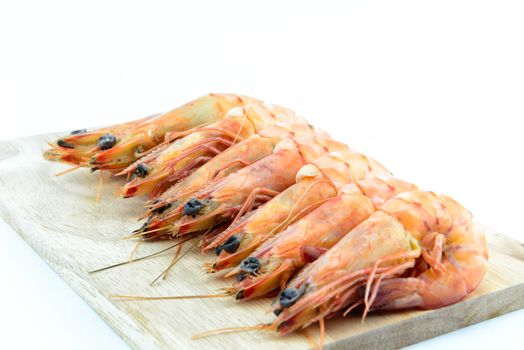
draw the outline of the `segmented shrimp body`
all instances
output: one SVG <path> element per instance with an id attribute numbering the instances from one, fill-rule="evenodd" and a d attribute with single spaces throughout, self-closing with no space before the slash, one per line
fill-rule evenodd
<path id="1" fill-rule="evenodd" d="M 61 161 L 85 166 L 95 170 L 99 169 L 115 171 L 121 171 L 146 153 L 150 149 L 156 146 L 164 141 L 164 136 L 168 133 L 186 131 L 196 127 L 200 127 L 222 119 L 231 108 L 251 103 L 260 103 L 258 101 L 249 97 L 231 94 L 209 94 L 168 112 L 152 116 L 129 123 L 122 124 L 89 132 L 82 130 L 75 131 L 70 135 L 56 141 L 45 154 L 48 159 Z"/>
<path id="2" fill-rule="evenodd" d="M 289 125 L 281 124 L 266 128 L 254 135 L 234 145 L 216 156 L 188 176 L 180 180 L 159 196 L 151 205 L 150 209 L 146 214 L 147 219 L 143 227 L 136 231 L 137 235 L 152 230 L 161 236 L 163 227 L 167 233 L 167 228 L 180 217 L 180 213 L 183 206 L 193 195 L 207 186 L 214 181 L 218 181 L 235 172 L 267 156 L 271 155 L 279 142 L 288 138 L 314 137 L 317 132 L 312 126 L 302 123 Z"/>
<path id="3" fill-rule="evenodd" d="M 191 129 L 188 136 L 186 132 L 171 133 L 170 139 L 148 155 L 142 158 L 118 175 L 135 173 L 135 177 L 122 188 L 123 197 L 146 194 L 154 198 L 182 178 L 186 177 L 194 170 L 231 146 L 268 127 L 278 124 L 292 125 L 299 123 L 306 123 L 305 119 L 296 115 L 293 111 L 277 106 L 256 103 L 234 108 L 229 111 L 224 119 L 201 128 Z"/>
<path id="4" fill-rule="evenodd" d="M 476 288 L 485 274 L 488 258 L 486 241 L 483 232 L 473 223 L 471 214 L 453 199 L 430 192 L 413 191 L 402 193 L 389 200 L 377 211 L 351 231 L 334 246 L 317 260 L 305 268 L 280 294 L 274 310 L 278 316 L 273 325 L 278 332 L 287 333 L 343 311 L 348 312 L 358 306 L 363 306 L 365 315 L 369 310 L 386 309 L 420 308 L 427 309 L 441 307 L 459 301 Z"/>
<path id="5" fill-rule="evenodd" d="M 286 284 L 289 278 L 306 264 L 315 260 L 334 245 L 356 226 L 366 219 L 387 200 L 399 193 L 418 189 L 415 185 L 390 177 L 371 177 L 343 186 L 338 195 L 323 204 L 306 216 L 292 225 L 275 237 L 263 244 L 239 266 L 252 264 L 257 261 L 257 271 L 247 271 L 239 270 L 236 299 L 246 299 L 264 295 L 277 289 Z"/>
<path id="6" fill-rule="evenodd" d="M 183 205 L 176 209 L 177 219 L 169 228 L 170 235 L 177 236 L 193 232 L 208 230 L 217 225 L 237 218 L 264 203 L 293 184 L 298 170 L 307 163 L 331 151 L 342 150 L 347 151 L 347 146 L 332 140 L 327 134 L 315 129 L 315 137 L 309 137 L 286 139 L 277 144 L 272 154 L 220 180 L 216 181 L 199 191 Z M 141 235 L 148 239 L 148 235 Z M 154 236 L 159 236 L 157 231 Z"/>
<path id="7" fill-rule="evenodd" d="M 204 246 L 204 249 L 214 249 L 218 256 L 210 271 L 214 271 L 236 266 L 262 243 L 283 230 L 294 221 L 298 220 L 330 198 L 336 196 L 341 187 L 345 184 L 360 180 L 370 176 L 389 175 L 389 171 L 376 161 L 356 152 L 334 152 L 318 158 L 300 169 L 296 177 L 296 183 L 259 208 L 250 216 L 245 218 L 218 235 L 214 240 Z"/>

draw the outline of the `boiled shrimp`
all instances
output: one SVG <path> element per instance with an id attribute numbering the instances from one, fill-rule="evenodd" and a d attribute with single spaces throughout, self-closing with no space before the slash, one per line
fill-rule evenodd
<path id="1" fill-rule="evenodd" d="M 327 200 L 336 196 L 341 187 L 345 184 L 361 180 L 369 176 L 389 175 L 389 171 L 376 161 L 356 152 L 333 152 L 317 159 L 303 167 L 297 174 L 296 183 L 268 202 L 251 215 L 220 234 L 210 243 L 206 245 L 204 249 L 215 249 L 218 257 L 209 270 L 214 271 L 236 266 L 266 240 L 284 230 L 286 226 L 306 215 Z"/>
<path id="2" fill-rule="evenodd" d="M 169 236 L 174 237 L 197 231 L 203 231 L 222 223 L 235 220 L 278 194 L 294 183 L 296 174 L 303 165 L 331 151 L 342 150 L 347 150 L 347 146 L 331 139 L 328 135 L 316 130 L 315 137 L 307 137 L 282 140 L 275 148 L 272 154 L 222 179 L 212 183 L 195 194 L 186 202 L 175 210 L 173 216 L 176 220 L 167 228 Z M 145 238 L 158 238 L 162 231 L 153 232 L 151 235 L 146 232 L 139 235 Z"/>
<path id="3" fill-rule="evenodd" d="M 278 316 L 271 327 L 282 333 L 287 333 L 340 313 L 346 314 L 360 305 L 363 309 L 363 318 L 371 310 L 389 310 L 411 308 L 432 309 L 459 302 L 476 288 L 485 274 L 488 256 L 486 240 L 482 231 L 473 221 L 470 213 L 450 197 L 422 191 L 403 192 L 389 200 L 377 211 L 350 232 L 333 247 L 305 269 L 281 292 L 273 310 Z"/>
<path id="4" fill-rule="evenodd" d="M 404 181 L 389 177 L 370 177 L 342 187 L 337 196 L 324 203 L 305 217 L 289 227 L 278 235 L 259 247 L 254 253 L 240 264 L 237 277 L 239 282 L 236 286 L 236 299 L 246 299 L 265 295 L 285 285 L 294 274 L 305 265 L 315 260 L 334 245 L 356 226 L 366 219 L 374 212 L 387 200 L 399 193 L 416 190 L 416 186 Z M 257 268 L 248 270 L 244 266 Z"/>
<path id="5" fill-rule="evenodd" d="M 50 149 L 44 152 L 44 157 L 49 160 L 61 162 L 84 167 L 88 167 L 91 159 L 96 152 L 103 149 L 112 147 L 116 141 L 116 135 L 123 135 L 136 127 L 154 119 L 158 117 L 158 114 L 134 121 L 90 131 L 86 129 L 80 129 L 72 131 L 68 136 L 62 137 L 53 143 L 49 143 Z"/>
<path id="6" fill-rule="evenodd" d="M 148 212 L 144 215 L 147 219 L 143 227 L 135 232 L 139 234 L 146 231 L 158 232 L 167 228 L 178 218 L 181 207 L 196 193 L 214 181 L 218 181 L 235 172 L 271 154 L 279 142 L 287 138 L 313 136 L 318 132 L 311 126 L 303 123 L 287 125 L 280 124 L 266 128 L 254 135 L 236 144 L 219 154 L 188 176 L 180 180 L 150 203 Z"/>
<path id="7" fill-rule="evenodd" d="M 160 145 L 153 151 L 117 175 L 134 174 L 134 178 L 123 187 L 121 194 L 125 197 L 146 194 L 152 197 L 156 197 L 179 180 L 189 175 L 196 169 L 231 146 L 268 127 L 278 124 L 291 125 L 299 123 L 306 123 L 305 119 L 296 115 L 293 111 L 277 106 L 256 103 L 234 108 L 227 113 L 225 118 L 202 128 L 189 129 L 189 135 L 185 132 L 171 133 L 166 142 Z"/>
<path id="8" fill-rule="evenodd" d="M 155 115 L 132 122 L 117 125 L 88 132 L 84 130 L 78 130 L 50 145 L 51 149 L 45 152 L 45 157 L 50 160 L 55 160 L 87 167 L 96 170 L 102 170 L 121 171 L 146 153 L 151 149 L 164 141 L 164 136 L 170 132 L 180 132 L 212 123 L 223 118 L 231 108 L 251 103 L 255 103 L 259 101 L 249 97 L 231 94 L 209 94 L 163 114 Z"/>

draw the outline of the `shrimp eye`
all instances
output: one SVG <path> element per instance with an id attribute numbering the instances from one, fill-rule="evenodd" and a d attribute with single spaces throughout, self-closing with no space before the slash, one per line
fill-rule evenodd
<path id="1" fill-rule="evenodd" d="M 57 141 L 57 145 L 61 147 L 73 149 L 76 147 L 74 145 L 62 139 L 60 139 Z"/>
<path id="2" fill-rule="evenodd" d="M 229 237 L 223 244 L 215 248 L 214 253 L 218 256 L 220 255 L 222 251 L 226 251 L 227 253 L 232 254 L 236 252 L 237 251 L 240 244 L 240 240 L 237 235 L 232 235 L 234 236 Z"/>
<path id="3" fill-rule="evenodd" d="M 149 168 L 143 163 L 139 163 L 136 168 L 134 172 L 135 175 L 139 177 L 143 178 L 148 175 Z"/>
<path id="4" fill-rule="evenodd" d="M 194 217 L 199 211 L 203 205 L 203 202 L 195 198 L 192 198 L 184 205 L 183 210 L 183 214 L 189 216 L 189 215 Z"/>
<path id="5" fill-rule="evenodd" d="M 247 276 L 243 271 L 241 271 L 237 274 L 236 278 L 238 282 L 242 282 Z"/>
<path id="6" fill-rule="evenodd" d="M 106 150 L 111 148 L 115 145 L 117 141 L 115 136 L 111 134 L 108 133 L 108 134 L 103 135 L 99 138 L 98 143 L 98 147 L 102 150 Z"/>
<path id="7" fill-rule="evenodd" d="M 237 235 L 232 235 L 234 236 L 229 237 L 223 244 L 215 249 L 215 254 L 219 249 L 218 254 L 219 255 L 222 250 L 226 251 L 227 253 L 232 254 L 236 252 L 240 244 L 240 240 Z"/>
<path id="8" fill-rule="evenodd" d="M 221 244 L 220 246 L 214 248 L 214 252 L 216 256 L 219 256 L 221 253 L 223 249 Z"/>
<path id="9" fill-rule="evenodd" d="M 292 305 L 300 298 L 302 294 L 300 290 L 296 288 L 291 287 L 282 291 L 279 297 L 279 303 L 282 308 L 286 308 Z"/>
<path id="10" fill-rule="evenodd" d="M 81 129 L 72 131 L 71 132 L 70 134 L 73 135 L 82 134 L 87 132 L 87 129 Z"/>
<path id="11" fill-rule="evenodd" d="M 165 210 L 169 209 L 172 205 L 170 202 L 169 204 L 159 207 L 158 208 L 154 210 L 154 213 L 158 214 L 162 214 Z"/>
<path id="12" fill-rule="evenodd" d="M 254 274 L 260 270 L 261 264 L 259 259 L 255 257 L 248 257 L 242 261 L 240 265 L 240 269 L 245 273 Z"/>

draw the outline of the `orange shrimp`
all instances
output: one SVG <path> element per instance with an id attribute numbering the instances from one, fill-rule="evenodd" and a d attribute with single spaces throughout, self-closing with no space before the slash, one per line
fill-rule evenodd
<path id="1" fill-rule="evenodd" d="M 180 180 L 157 198 L 150 206 L 149 210 L 145 215 L 147 219 L 143 227 L 135 232 L 153 231 L 158 232 L 164 228 L 168 228 L 178 217 L 177 210 L 195 194 L 213 181 L 217 181 L 271 154 L 278 143 L 286 138 L 314 136 L 317 131 L 310 125 L 301 123 L 289 125 L 277 125 L 266 128 L 254 135 L 229 148 L 215 157 L 188 176 Z"/>
<path id="2" fill-rule="evenodd" d="M 135 177 L 123 187 L 122 192 L 124 197 L 146 194 L 156 197 L 180 179 L 187 176 L 198 167 L 236 143 L 268 127 L 281 123 L 288 125 L 307 122 L 302 117 L 298 117 L 293 111 L 277 106 L 256 103 L 234 108 L 229 111 L 225 118 L 202 128 L 192 129 L 187 132 L 172 133 L 164 144 L 159 145 L 154 151 L 133 164 L 117 175 L 130 174 L 134 173 Z"/>
<path id="3" fill-rule="evenodd" d="M 413 191 L 402 193 L 386 202 L 382 207 L 350 232 L 333 247 L 301 272 L 279 295 L 274 310 L 278 316 L 271 327 L 281 333 L 287 333 L 307 326 L 314 322 L 323 320 L 345 310 L 344 315 L 359 305 L 364 308 L 363 318 L 371 310 L 388 310 L 410 308 L 432 309 L 458 302 L 478 286 L 486 271 L 488 255 L 486 240 L 481 229 L 473 223 L 471 214 L 453 199 L 430 192 Z"/>
<path id="4" fill-rule="evenodd" d="M 307 263 L 314 261 L 322 254 L 329 249 L 356 226 L 367 218 L 387 200 L 399 193 L 418 189 L 415 185 L 390 177 L 371 177 L 343 186 L 338 195 L 323 204 L 299 221 L 290 226 L 278 235 L 259 247 L 253 254 L 242 262 L 241 266 L 256 267 L 248 271 L 241 269 L 236 278 L 240 281 L 236 287 L 237 291 L 236 299 L 247 299 L 264 295 L 285 285 L 290 277 Z"/>
<path id="5" fill-rule="evenodd" d="M 209 94 L 168 112 L 148 117 L 132 122 L 92 131 L 78 130 L 50 145 L 51 149 L 45 152 L 45 157 L 50 160 L 56 160 L 68 163 L 89 167 L 94 170 L 102 170 L 121 171 L 146 153 L 150 149 L 164 141 L 164 136 L 169 132 L 179 132 L 206 125 L 223 118 L 231 108 L 259 101 L 249 97 L 231 94 Z"/>
<path id="6" fill-rule="evenodd" d="M 306 215 L 328 199 L 334 197 L 343 185 L 371 176 L 384 175 L 389 175 L 389 171 L 376 161 L 356 152 L 334 152 L 319 158 L 302 168 L 297 174 L 295 184 L 284 191 L 260 208 L 250 216 L 245 218 L 218 235 L 214 240 L 204 246 L 204 249 L 215 249 L 215 254 L 220 255 L 209 270 L 214 271 L 236 266 L 266 240 L 284 230 L 286 226 Z"/>
<path id="7" fill-rule="evenodd" d="M 331 151 L 342 150 L 347 150 L 347 146 L 333 140 L 326 134 L 315 129 L 315 136 L 289 139 L 284 140 L 277 144 L 272 154 L 224 178 L 214 182 L 196 193 L 188 201 L 176 208 L 172 215 L 176 220 L 163 233 L 173 237 L 199 231 L 207 230 L 219 224 L 236 219 L 267 201 L 284 190 L 295 182 L 295 175 L 302 166 L 316 158 Z M 151 236 L 146 230 L 139 235 L 144 238 L 157 238 L 162 235 L 161 231 L 153 232 Z"/>
<path id="8" fill-rule="evenodd" d="M 106 135 L 123 135 L 139 125 L 146 123 L 157 117 L 158 113 L 138 120 L 126 123 L 120 124 L 91 131 L 87 131 L 87 129 L 81 129 L 73 131 L 68 135 L 59 139 L 48 146 L 52 147 L 43 154 L 45 158 L 52 161 L 58 161 L 74 165 L 80 165 L 85 167 L 89 167 L 89 162 L 93 156 L 99 149 L 99 141 Z M 105 147 L 109 145 L 110 137 L 108 136 L 102 139 L 102 146 Z"/>

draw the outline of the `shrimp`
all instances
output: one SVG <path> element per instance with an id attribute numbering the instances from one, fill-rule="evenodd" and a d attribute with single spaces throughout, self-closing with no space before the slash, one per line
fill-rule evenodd
<path id="1" fill-rule="evenodd" d="M 184 132 L 174 133 L 166 143 L 159 145 L 157 149 L 116 175 L 121 175 L 134 173 L 135 177 L 122 188 L 122 196 L 127 197 L 144 194 L 148 194 L 155 198 L 178 180 L 187 176 L 198 167 L 234 144 L 270 126 L 280 123 L 289 125 L 299 123 L 306 123 L 305 119 L 299 117 L 292 111 L 281 107 L 265 104 L 251 104 L 240 107 L 235 107 L 227 113 L 225 118 L 202 128 L 191 129 L 189 136 Z"/>
<path id="2" fill-rule="evenodd" d="M 210 184 L 196 193 L 186 202 L 181 205 L 171 214 L 175 221 L 168 227 L 151 235 L 146 231 L 139 234 L 144 238 L 159 238 L 162 234 L 174 237 L 194 232 L 206 230 L 223 223 L 237 219 L 270 199 L 287 188 L 295 182 L 295 175 L 303 165 L 331 151 L 342 150 L 347 150 L 347 146 L 333 140 L 326 134 L 316 129 L 314 137 L 307 137 L 286 139 L 277 144 L 272 154 L 238 171 Z"/>
<path id="3" fill-rule="evenodd" d="M 290 277 L 307 263 L 314 261 L 322 254 L 329 249 L 356 226 L 367 218 L 374 212 L 387 200 L 399 193 L 416 190 L 416 186 L 410 183 L 390 177 L 371 177 L 343 186 L 338 195 L 326 202 L 299 221 L 290 226 L 278 235 L 259 247 L 253 254 L 242 262 L 241 266 L 256 266 L 256 271 L 245 271 L 241 269 L 237 278 L 240 282 L 236 286 L 236 299 L 247 299 L 264 295 L 285 285 Z"/>
<path id="4" fill-rule="evenodd" d="M 445 306 L 460 301 L 478 286 L 486 271 L 488 254 L 486 241 L 482 230 L 473 223 L 471 214 L 457 202 L 446 196 L 424 191 L 412 191 L 402 193 L 387 201 L 381 208 L 352 230 L 328 251 L 298 274 L 280 294 L 275 303 L 274 313 L 278 315 L 271 328 L 281 333 L 288 333 L 307 326 L 316 321 L 323 323 L 324 318 L 333 316 L 340 312 L 346 313 L 358 306 L 364 307 L 363 318 L 371 310 L 392 310 L 410 308 L 432 309 Z"/>
<path id="5" fill-rule="evenodd" d="M 356 152 L 334 152 L 317 159 L 303 167 L 297 174 L 296 183 L 264 205 L 251 215 L 230 228 L 221 233 L 203 249 L 214 249 L 218 257 L 210 269 L 211 272 L 238 265 L 245 258 L 266 240 L 283 230 L 285 226 L 301 218 L 317 207 L 324 201 L 336 196 L 342 185 L 372 176 L 383 175 L 389 175 L 389 171 L 376 161 Z"/>
<path id="6" fill-rule="evenodd" d="M 51 149 L 45 152 L 45 157 L 50 160 L 56 160 L 90 168 L 94 170 L 102 170 L 121 171 L 142 156 L 149 150 L 164 141 L 164 136 L 169 132 L 175 132 L 186 131 L 196 127 L 200 127 L 224 118 L 226 112 L 232 108 L 251 103 L 259 103 L 261 102 L 249 97 L 231 94 L 209 94 L 163 114 L 155 115 L 132 122 L 92 131 L 78 130 L 65 137 L 61 138 L 51 145 Z"/>
<path id="7" fill-rule="evenodd" d="M 287 126 L 281 124 L 269 127 L 229 148 L 215 157 L 188 176 L 180 180 L 151 203 L 148 212 L 143 216 L 148 218 L 143 226 L 134 233 L 139 234 L 145 231 L 158 232 L 164 228 L 168 228 L 178 217 L 177 210 L 197 192 L 213 181 L 217 181 L 271 154 L 278 143 L 286 138 L 314 136 L 317 131 L 310 125 L 301 123 Z"/>
<path id="8" fill-rule="evenodd" d="M 50 149 L 44 152 L 44 157 L 49 160 L 87 167 L 89 166 L 89 162 L 95 153 L 101 148 L 109 147 L 111 143 L 112 139 L 111 135 L 122 135 L 142 124 L 150 121 L 159 116 L 156 114 L 138 120 L 90 131 L 86 129 L 73 130 L 69 135 L 61 138 L 52 144 L 49 142 Z"/>

